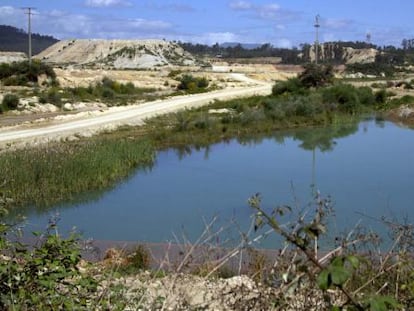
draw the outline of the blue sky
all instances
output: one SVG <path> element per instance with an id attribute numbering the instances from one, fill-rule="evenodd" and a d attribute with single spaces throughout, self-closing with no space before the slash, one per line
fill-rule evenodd
<path id="1" fill-rule="evenodd" d="M 319 13 L 321 22 L 320 41 L 346 40 L 365 41 L 367 33 L 371 34 L 372 42 L 379 45 L 394 45 L 399 46 L 403 38 L 414 38 L 414 20 L 412 16 L 414 9 L 414 0 L 343 0 L 339 1 L 331 0 L 268 0 L 211 0 L 207 1 L 167 0 L 151 1 L 140 0 L 0 0 L 0 24 L 12 25 L 27 30 L 27 17 L 21 7 L 35 7 L 32 23 L 33 32 L 52 35 L 60 39 L 85 38 L 125 39 L 144 38 L 155 38 L 212 44 L 216 42 L 269 43 L 281 47 L 297 46 L 301 43 L 309 43 L 314 41 L 314 18 Z"/>

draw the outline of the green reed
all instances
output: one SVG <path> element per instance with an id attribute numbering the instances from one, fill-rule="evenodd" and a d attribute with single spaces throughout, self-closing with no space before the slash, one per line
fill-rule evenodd
<path id="1" fill-rule="evenodd" d="M 16 206 L 26 205 L 47 206 L 55 203 L 74 199 L 76 195 L 91 191 L 102 190 L 114 185 L 118 181 L 128 176 L 135 169 L 141 167 L 151 167 L 155 158 L 155 151 L 153 147 L 148 141 L 121 139 L 115 140 L 103 139 L 86 141 L 74 143 L 52 144 L 47 146 L 4 153 L 0 155 L 0 174 L 6 196 L 12 199 Z"/>

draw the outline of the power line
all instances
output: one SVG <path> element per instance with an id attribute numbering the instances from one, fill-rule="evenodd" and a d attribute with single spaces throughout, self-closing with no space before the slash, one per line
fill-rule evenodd
<path id="1" fill-rule="evenodd" d="M 24 14 L 28 15 L 28 52 L 29 62 L 29 66 L 31 66 L 32 62 L 32 50 L 31 31 L 31 17 L 34 13 L 31 11 L 36 8 L 30 7 L 24 7 L 21 9 L 25 10 Z"/>

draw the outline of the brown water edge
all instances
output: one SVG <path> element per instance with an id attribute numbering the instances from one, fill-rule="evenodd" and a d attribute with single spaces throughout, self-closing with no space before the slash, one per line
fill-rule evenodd
<path id="1" fill-rule="evenodd" d="M 103 261 L 109 249 L 115 249 L 127 254 L 133 252 L 138 246 L 142 246 L 147 249 L 151 257 L 150 265 L 151 269 L 160 269 L 170 271 L 194 271 L 201 267 L 208 269 L 213 269 L 221 265 L 227 269 L 234 271 L 246 272 L 255 261 L 265 262 L 270 263 L 281 254 L 281 250 L 277 249 L 258 249 L 251 247 L 240 247 L 236 246 L 233 248 L 202 244 L 204 245 L 169 243 L 157 243 L 125 241 L 95 240 L 93 241 L 84 241 L 86 247 L 82 255 L 85 260 L 96 262 Z"/>
<path id="2" fill-rule="evenodd" d="M 266 268 L 271 268 L 275 260 L 280 257 L 282 253 L 282 249 L 265 249 L 248 246 L 236 246 L 232 248 L 205 244 L 199 245 L 189 243 L 185 244 L 173 243 L 158 243 L 131 241 L 105 240 L 80 240 L 79 243 L 81 250 L 82 259 L 92 263 L 97 263 L 105 261 L 109 250 L 115 250 L 122 255 L 127 255 L 135 251 L 138 246 L 142 246 L 147 250 L 150 255 L 150 269 L 155 270 L 160 270 L 172 272 L 196 272 L 204 269 L 207 273 L 211 270 L 224 268 L 229 271 L 244 273 L 263 268 L 263 273 Z M 30 247 L 41 244 L 42 237 L 24 237 L 18 240 Z M 288 252 L 284 254 L 290 257 L 292 252 Z"/>

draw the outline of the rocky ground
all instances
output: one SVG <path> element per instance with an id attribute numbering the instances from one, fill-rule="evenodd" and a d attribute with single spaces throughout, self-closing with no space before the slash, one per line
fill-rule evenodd
<path id="1" fill-rule="evenodd" d="M 110 288 L 118 288 L 118 294 L 127 305 L 124 310 L 212 310 L 216 311 L 235 310 L 254 310 L 317 311 L 330 310 L 322 291 L 304 286 L 286 291 L 282 288 L 274 287 L 256 282 L 246 275 L 235 276 L 228 278 L 207 278 L 191 274 L 173 273 L 155 278 L 153 273 L 146 271 L 138 274 L 116 278 L 108 279 L 100 284 L 100 293 L 104 292 Z M 343 300 L 338 292 L 332 291 L 326 293 L 339 301 Z"/>
<path id="2" fill-rule="evenodd" d="M 7 63 L 18 62 L 27 60 L 27 57 L 25 53 L 19 52 L 4 52 L 0 51 L 0 63 Z"/>

